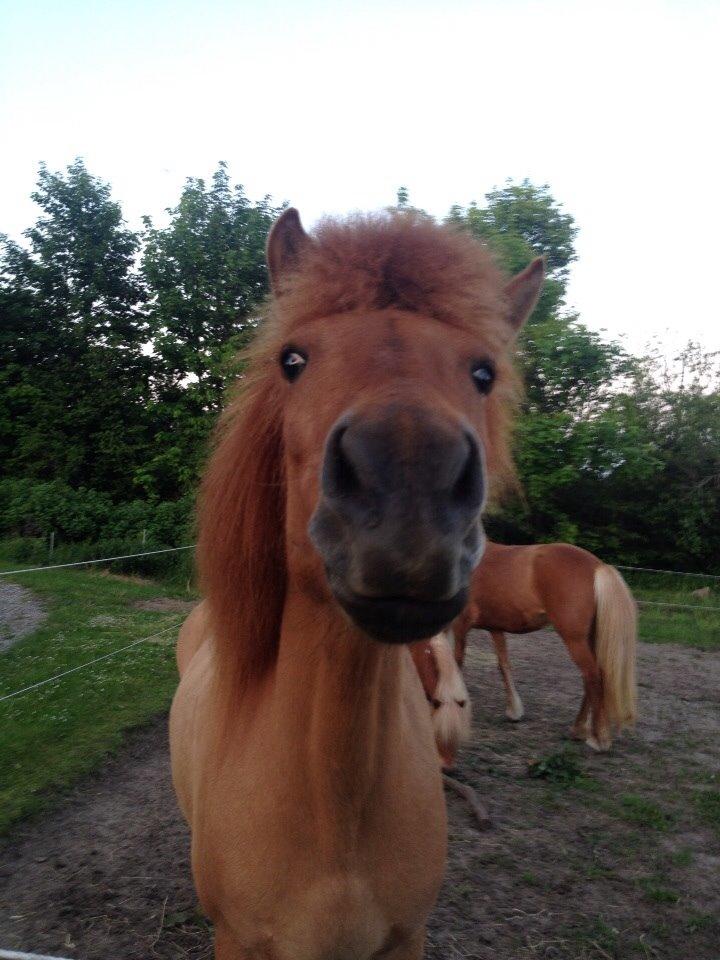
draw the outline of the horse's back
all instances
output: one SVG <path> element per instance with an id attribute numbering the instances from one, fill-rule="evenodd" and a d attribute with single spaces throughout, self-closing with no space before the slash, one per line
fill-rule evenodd
<path id="1" fill-rule="evenodd" d="M 533 557 L 534 577 L 539 589 L 544 593 L 552 591 L 566 593 L 569 597 L 588 584 L 591 592 L 596 569 L 603 564 L 595 555 L 584 549 L 568 543 L 553 543 L 549 544 L 539 544 L 532 548 L 534 552 Z"/>
<path id="2" fill-rule="evenodd" d="M 475 623 L 477 627 L 520 633 L 536 630 L 559 618 L 576 620 L 586 626 L 594 614 L 594 574 L 602 562 L 588 551 L 574 545 L 562 543 L 505 546 L 488 541 L 485 553 L 473 577 L 472 596 L 477 612 Z"/>

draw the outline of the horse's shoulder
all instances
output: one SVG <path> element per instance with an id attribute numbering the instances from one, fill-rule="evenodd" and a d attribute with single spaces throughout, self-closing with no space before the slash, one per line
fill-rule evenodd
<path id="1" fill-rule="evenodd" d="M 193 658 L 209 635 L 209 622 L 207 605 L 206 601 L 201 601 L 190 613 L 182 625 L 179 632 L 176 649 L 177 664 L 179 673 L 183 676 Z"/>

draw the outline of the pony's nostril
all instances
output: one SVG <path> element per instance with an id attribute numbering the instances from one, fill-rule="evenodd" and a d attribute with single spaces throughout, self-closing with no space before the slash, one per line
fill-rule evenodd
<path id="1" fill-rule="evenodd" d="M 343 447 L 343 441 L 347 428 L 342 427 L 337 429 L 334 435 L 331 439 L 323 473 L 323 485 L 327 494 L 336 497 L 345 497 L 353 495 L 360 490 L 361 484 L 355 468 Z"/>
<path id="2" fill-rule="evenodd" d="M 483 486 L 481 463 L 479 454 L 475 440 L 466 434 L 467 453 L 461 469 L 452 489 L 453 499 L 460 504 L 478 505 L 482 502 Z"/>
<path id="3" fill-rule="evenodd" d="M 460 709 L 464 709 L 466 705 L 467 701 L 465 700 L 456 700 L 456 704 Z"/>
<path id="4" fill-rule="evenodd" d="M 437 710 L 438 709 L 442 706 L 442 702 L 441 701 L 436 699 L 432 699 L 431 702 L 433 709 Z"/>

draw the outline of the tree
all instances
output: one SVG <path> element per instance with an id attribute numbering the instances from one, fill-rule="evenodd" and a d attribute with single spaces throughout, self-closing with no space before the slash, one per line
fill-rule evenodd
<path id="1" fill-rule="evenodd" d="M 156 402 L 152 412 L 157 428 L 155 450 L 138 473 L 138 480 L 148 494 L 164 499 L 194 488 L 207 437 L 223 401 L 226 385 L 237 372 L 233 366 L 235 356 L 257 330 L 259 307 L 269 288 L 264 248 L 269 230 L 282 208 L 273 207 L 268 197 L 257 203 L 250 202 L 240 185 L 232 186 L 225 163 L 220 163 L 208 187 L 202 179 L 188 178 L 177 206 L 169 210 L 170 223 L 159 229 L 146 217 L 142 271 L 149 294 L 148 314 L 156 359 Z"/>
<path id="2" fill-rule="evenodd" d="M 281 210 L 272 206 L 267 197 L 258 203 L 252 203 L 245 195 L 241 184 L 232 187 L 226 165 L 220 162 L 208 188 L 202 179 L 188 178 L 178 205 L 169 211 L 170 224 L 159 229 L 146 217 L 142 270 L 150 295 L 149 319 L 153 332 L 155 348 L 160 358 L 164 389 L 186 385 L 189 376 L 206 390 L 206 401 L 215 407 L 220 403 L 224 385 L 223 373 L 229 342 L 245 342 L 255 328 L 257 307 L 268 291 L 268 278 L 265 260 L 265 246 L 269 229 Z"/>
<path id="3" fill-rule="evenodd" d="M 127 478 L 149 442 L 146 411 L 150 398 L 151 359 L 142 351 L 149 331 L 141 310 L 145 294 L 133 266 L 140 239 L 124 225 L 120 208 L 110 197 L 110 187 L 88 173 L 82 160 L 77 160 L 62 174 L 40 167 L 37 190 L 32 195 L 42 214 L 25 235 L 25 247 L 4 238 L 0 263 L 0 347 L 5 361 L 0 378 L 0 453 L 6 474 L 63 480 L 73 485 L 89 484 L 117 495 L 127 494 Z"/>

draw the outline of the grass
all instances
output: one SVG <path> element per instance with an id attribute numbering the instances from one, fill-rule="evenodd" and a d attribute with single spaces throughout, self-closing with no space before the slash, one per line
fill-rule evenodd
<path id="1" fill-rule="evenodd" d="M 639 634 L 641 640 L 653 643 L 674 643 L 706 650 L 720 650 L 720 582 L 672 575 L 660 575 L 622 571 L 635 597 L 640 603 Z M 703 598 L 693 597 L 693 590 L 704 586 L 710 586 L 709 596 Z M 671 606 L 653 606 L 653 604 L 666 604 Z M 693 609 L 683 609 L 688 606 Z"/>
<path id="2" fill-rule="evenodd" d="M 673 821 L 673 816 L 664 811 L 655 803 L 637 795 L 628 794 L 620 798 L 621 809 L 624 819 L 645 828 L 663 832 L 669 829 Z"/>
<path id="3" fill-rule="evenodd" d="M 638 883 L 648 900 L 654 903 L 661 904 L 675 904 L 679 902 L 680 898 L 679 894 L 672 889 L 666 886 L 656 878 L 641 878 Z"/>
<path id="4" fill-rule="evenodd" d="M 720 791 L 716 790 L 703 790 L 694 792 L 695 808 L 701 820 L 706 824 L 712 827 L 720 837 Z"/>
<path id="5" fill-rule="evenodd" d="M 168 707 L 176 682 L 173 641 L 184 614 L 139 609 L 135 602 L 163 596 L 189 599 L 186 590 L 136 578 L 112 576 L 96 569 L 91 571 L 61 570 L 15 576 L 12 581 L 31 589 L 45 606 L 48 616 L 39 628 L 1 655 L 0 697 L 125 646 L 134 640 L 170 628 L 163 636 L 0 704 L 0 833 L 6 832 L 12 823 L 43 808 L 58 792 L 78 779 L 121 744 L 123 731 L 142 724 Z"/>

